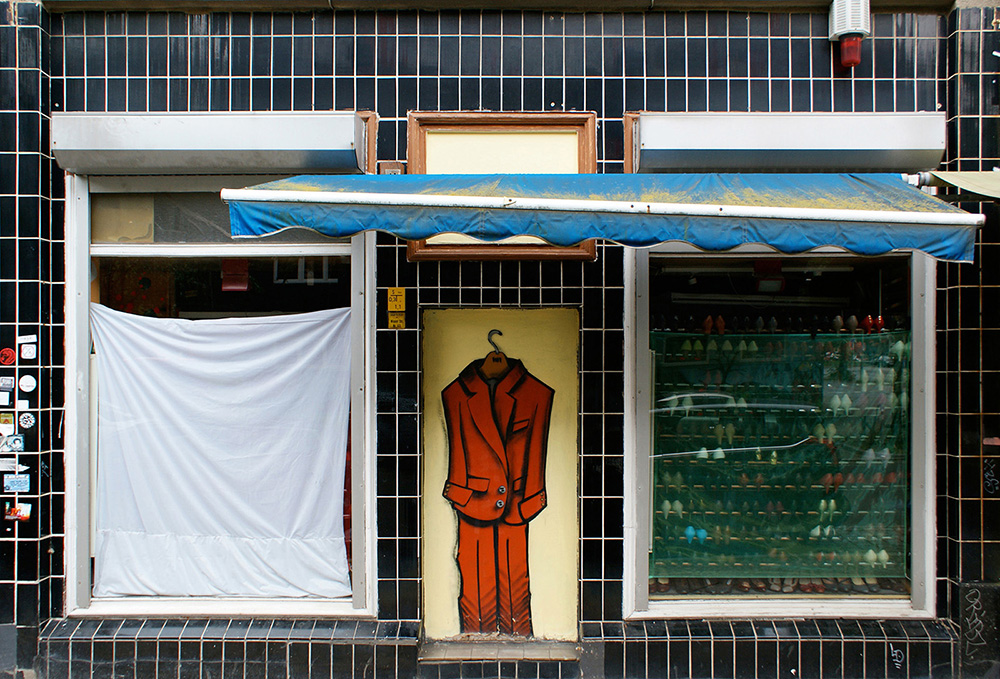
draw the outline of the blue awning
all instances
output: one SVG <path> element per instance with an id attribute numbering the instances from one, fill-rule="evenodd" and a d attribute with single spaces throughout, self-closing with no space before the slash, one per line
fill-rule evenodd
<path id="1" fill-rule="evenodd" d="M 295 226 L 341 238 L 367 230 L 380 230 L 410 241 L 445 233 L 461 233 L 490 243 L 518 235 L 534 235 L 553 245 L 567 246 L 598 237 L 636 248 L 680 240 L 712 253 L 752 243 L 765 244 L 782 253 L 799 253 L 830 245 L 861 255 L 875 255 L 904 250 L 919 250 L 946 261 L 972 261 L 976 230 L 985 217 L 964 212 L 910 186 L 897 174 L 629 174 L 621 175 L 329 175 L 301 176 L 243 189 L 225 189 L 221 196 L 229 202 L 233 237 L 260 237 Z"/>

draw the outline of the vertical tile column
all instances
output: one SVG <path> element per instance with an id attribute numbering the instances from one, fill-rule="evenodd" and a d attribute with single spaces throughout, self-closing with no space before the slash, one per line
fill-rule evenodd
<path id="1" fill-rule="evenodd" d="M 979 231 L 974 264 L 948 265 L 939 274 L 938 349 L 939 371 L 939 450 L 943 451 L 939 466 L 942 471 L 939 532 L 947 560 L 948 614 L 961 628 L 962 639 L 958 648 L 963 672 L 975 675 L 1000 662 L 996 639 L 982 639 L 976 620 L 996 605 L 996 589 L 988 584 L 1000 582 L 1000 528 L 994 518 L 1000 509 L 1000 364 L 989 342 L 1000 337 L 1000 272 L 1000 242 L 996 204 L 970 202 L 960 204 L 967 211 L 986 213 L 988 223 Z M 1000 164 L 1000 90 L 997 85 L 1000 60 L 993 52 L 1000 49 L 1000 18 L 993 8 L 972 8 L 953 11 L 948 19 L 947 51 L 948 139 L 948 168 L 963 171 L 991 170 Z"/>
<path id="2" fill-rule="evenodd" d="M 53 478 L 62 462 L 52 460 L 59 417 L 51 406 L 62 403 L 62 335 L 49 324 L 61 321 L 61 284 L 51 283 L 62 278 L 62 251 L 54 243 L 51 222 L 51 158 L 48 152 L 48 21 L 39 4 L 31 2 L 4 2 L 0 4 L 0 349 L 5 353 L 0 370 L 8 388 L 0 413 L 14 422 L 5 426 L 23 437 L 23 452 L 8 444 L 0 459 L 11 461 L 29 480 L 15 488 L 6 477 L 2 497 L 4 512 L 19 506 L 25 513 L 30 505 L 30 518 L 20 521 L 2 519 L 0 526 L 0 670 L 32 667 L 39 624 L 51 615 L 53 572 L 61 572 L 61 545 L 54 542 L 51 535 L 61 532 L 62 506 L 53 493 Z M 61 608 L 61 588 L 57 586 L 56 609 Z"/>

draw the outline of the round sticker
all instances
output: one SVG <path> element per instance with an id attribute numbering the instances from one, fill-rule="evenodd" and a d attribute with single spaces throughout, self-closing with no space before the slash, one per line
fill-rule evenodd
<path id="1" fill-rule="evenodd" d="M 19 417 L 19 422 L 22 429 L 30 429 L 35 425 L 36 421 L 35 417 L 32 413 L 24 412 Z"/>
<path id="2" fill-rule="evenodd" d="M 30 375 L 25 375 L 20 378 L 18 383 L 21 391 L 28 393 L 32 392 L 36 387 L 37 383 L 34 377 Z"/>
<path id="3" fill-rule="evenodd" d="M 4 347 L 0 352 L 0 364 L 5 365 L 9 365 L 13 364 L 16 359 L 16 354 L 14 350 L 8 347 Z"/>

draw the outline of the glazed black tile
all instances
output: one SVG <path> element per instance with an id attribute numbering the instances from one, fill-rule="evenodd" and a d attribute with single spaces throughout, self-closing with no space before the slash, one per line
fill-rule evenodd
<path id="1" fill-rule="evenodd" d="M 865 669 L 864 655 L 865 645 L 863 641 L 845 641 L 843 644 L 843 673 L 845 677 L 863 676 Z"/>
<path id="2" fill-rule="evenodd" d="M 72 78 L 65 81 L 64 86 L 65 90 L 64 97 L 64 110 L 69 111 L 81 111 L 85 109 L 85 81 L 81 78 Z"/>
<path id="3" fill-rule="evenodd" d="M 686 51 L 687 73 L 688 77 L 693 78 L 704 78 L 708 73 L 708 41 L 703 38 L 689 38 L 686 42 Z"/>
<path id="4" fill-rule="evenodd" d="M 746 78 L 749 74 L 749 61 L 748 57 L 749 49 L 749 41 L 745 38 L 730 38 L 726 47 L 726 54 L 728 61 L 728 75 L 731 79 L 736 78 Z"/>
<path id="5" fill-rule="evenodd" d="M 854 83 L 854 112 L 872 112 L 874 108 L 873 82 L 869 80 L 856 80 Z"/>
<path id="6" fill-rule="evenodd" d="M 687 110 L 692 112 L 707 111 L 707 82 L 704 80 L 687 80 Z"/>
<path id="7" fill-rule="evenodd" d="M 665 59 L 666 63 L 666 76 L 681 77 L 686 76 L 687 55 L 684 38 L 667 38 Z"/>
<path id="8" fill-rule="evenodd" d="M 113 651 L 114 661 L 122 665 L 129 665 L 133 664 L 136 658 L 136 642 L 132 641 L 115 641 L 113 644 Z M 200 647 L 197 654 L 200 658 Z"/>
<path id="9" fill-rule="evenodd" d="M 226 111 L 230 109 L 230 88 L 229 81 L 221 79 L 213 79 L 210 81 L 209 102 L 209 110 L 216 111 Z"/>
<path id="10" fill-rule="evenodd" d="M 879 38 L 891 38 L 894 33 L 894 22 L 892 16 L 884 13 L 873 14 L 871 25 L 872 36 Z"/>
<path id="11" fill-rule="evenodd" d="M 925 642 L 914 643 L 912 642 L 905 647 L 906 653 L 905 666 L 908 676 L 912 679 L 924 679 L 931 677 L 930 662 L 930 644 Z"/>
<path id="12" fill-rule="evenodd" d="M 645 81 L 640 78 L 627 78 L 625 81 L 625 93 L 623 111 L 630 111 L 643 110 L 648 108 L 646 104 Z M 613 132 L 606 130 L 606 134 L 605 151 L 607 155 L 612 155 L 615 153 L 609 147 L 608 143 L 615 138 Z M 617 101 L 621 98 L 616 91 L 613 97 L 615 101 L 615 110 L 618 110 Z M 613 98 L 609 96 L 605 101 L 609 101 Z"/>
<path id="13" fill-rule="evenodd" d="M 887 676 L 886 667 L 886 657 L 887 645 L 884 641 L 864 642 L 864 664 L 866 676 Z"/>
<path id="14" fill-rule="evenodd" d="M 841 641 L 821 641 L 821 668 L 823 677 L 855 676 L 853 675 L 843 675 L 844 665 L 843 659 L 844 645 Z"/>
<path id="15" fill-rule="evenodd" d="M 17 156 L 13 153 L 7 154 L 0 154 L 0 186 L 13 188 L 16 184 L 17 170 Z M 12 271 L 15 266 L 15 249 L 10 246 L 4 254 L 4 266 L 3 271 Z M 5 236 L 12 235 L 16 235 L 16 230 L 12 227 L 16 224 L 15 220 L 4 216 L 6 227 L 0 233 Z M 8 199 L 13 203 L 13 198 Z"/>
<path id="16" fill-rule="evenodd" d="M 895 99 L 895 83 L 891 81 L 876 81 L 875 86 L 875 110 L 878 112 L 891 112 L 896 110 Z"/>
<path id="17" fill-rule="evenodd" d="M 726 77 L 729 73 L 729 66 L 731 59 L 729 52 L 729 42 L 724 38 L 709 38 L 707 42 L 707 73 L 709 77 Z"/>
<path id="18" fill-rule="evenodd" d="M 702 640 L 692 640 L 689 645 L 690 676 L 695 677 L 708 677 L 713 676 L 712 645 L 712 641 Z M 670 650 L 673 651 L 673 643 Z"/>
<path id="19" fill-rule="evenodd" d="M 857 620 L 857 625 L 860 630 L 860 638 L 868 640 L 882 640 L 885 636 L 884 630 L 878 620 L 863 620 Z"/>
<path id="20" fill-rule="evenodd" d="M 623 46 L 623 40 L 620 38 L 605 38 L 603 41 L 603 75 L 607 78 L 620 77 L 624 75 Z M 594 41 L 588 40 L 587 45 L 588 49 Z"/>
<path id="21" fill-rule="evenodd" d="M 167 106 L 169 111 L 184 111 L 188 110 L 188 81 L 185 79 L 169 79 L 167 82 Z"/>
<path id="22" fill-rule="evenodd" d="M 725 112 L 730 110 L 729 91 L 727 80 L 715 79 L 709 81 L 709 101 L 708 110 L 715 112 Z"/>
<path id="23" fill-rule="evenodd" d="M 751 640 L 736 640 L 733 645 L 734 649 L 734 665 L 733 672 L 727 676 L 732 676 L 738 679 L 756 679 L 759 671 L 761 676 L 769 676 L 765 672 L 759 670 L 757 659 L 757 645 Z"/>
<path id="24" fill-rule="evenodd" d="M 735 676 L 735 643 L 731 640 L 715 640 L 712 644 L 712 658 L 713 676 L 718 677 L 724 677 Z"/>
<path id="25" fill-rule="evenodd" d="M 786 112 L 791 110 L 790 91 L 790 85 L 789 81 L 778 80 L 771 83 L 771 112 Z M 804 103 L 804 109 L 809 109 L 808 98 Z"/>

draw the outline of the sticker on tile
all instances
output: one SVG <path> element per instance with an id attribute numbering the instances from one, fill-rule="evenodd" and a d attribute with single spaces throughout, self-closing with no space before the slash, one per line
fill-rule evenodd
<path id="1" fill-rule="evenodd" d="M 30 492 L 30 474 L 4 474 L 3 479 L 4 493 Z"/>
<path id="2" fill-rule="evenodd" d="M 11 436 L 14 432 L 14 413 L 4 412 L 6 413 L 0 413 L 0 435 L 5 436 Z"/>
<path id="3" fill-rule="evenodd" d="M 3 349 L 0 349 L 0 365 L 9 365 L 13 364 L 16 359 L 16 354 L 14 350 L 8 347 L 4 347 Z"/>
<path id="4" fill-rule="evenodd" d="M 20 464 L 13 458 L 0 458 L 0 472 L 21 472 L 28 469 L 27 465 Z"/>
<path id="5" fill-rule="evenodd" d="M 20 354 L 22 359 L 35 359 L 37 355 L 37 344 L 23 344 L 20 348 Z"/>
<path id="6" fill-rule="evenodd" d="M 37 383 L 36 379 L 31 375 L 23 375 L 18 381 L 19 388 L 22 392 L 29 393 L 35 390 Z"/>
<path id="7" fill-rule="evenodd" d="M 0 378 L 0 391 L 13 391 L 15 383 L 14 377 L 10 376 L 4 376 Z"/>
<path id="8" fill-rule="evenodd" d="M 13 521 L 28 521 L 31 516 L 32 507 L 31 503 L 15 503 L 5 502 L 5 519 Z"/>
<path id="9" fill-rule="evenodd" d="M 22 335 L 17 337 L 17 344 L 30 344 L 37 343 L 38 339 L 36 334 L 31 334 L 27 335 Z"/>
<path id="10" fill-rule="evenodd" d="M 0 452 L 19 452 L 24 450 L 24 442 L 23 435 L 19 434 L 15 435 L 3 435 L 0 439 Z"/>
<path id="11" fill-rule="evenodd" d="M 19 420 L 19 424 L 22 429 L 29 429 L 33 427 L 36 422 L 36 418 L 32 413 L 28 412 L 20 413 Z"/>

